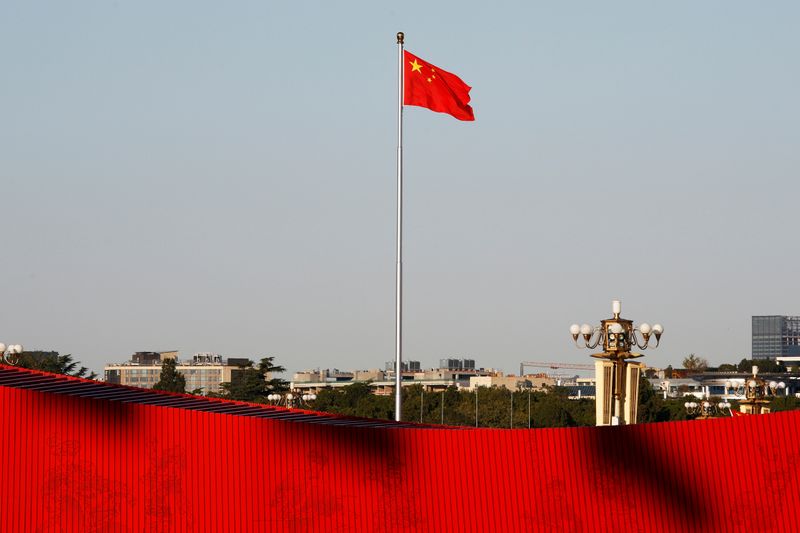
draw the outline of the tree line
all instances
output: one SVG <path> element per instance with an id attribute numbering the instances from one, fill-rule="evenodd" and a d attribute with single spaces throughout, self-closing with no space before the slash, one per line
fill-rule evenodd
<path id="1" fill-rule="evenodd" d="M 420 383 L 403 387 L 403 421 L 427 424 L 497 428 L 529 428 L 592 426 L 595 422 L 595 400 L 590 398 L 570 399 L 566 387 L 552 387 L 541 390 L 511 391 L 503 387 L 479 387 L 474 391 L 459 390 L 455 386 L 439 392 L 425 391 Z M 394 420 L 394 396 L 375 395 L 370 383 L 358 382 L 343 387 L 322 388 L 315 400 L 299 405 L 303 408 L 347 416 Z M 232 373 L 232 380 L 221 384 L 220 391 L 205 396 L 258 403 L 267 403 L 269 394 L 289 392 L 289 383 L 283 379 L 266 376 L 285 372 L 285 367 L 275 364 L 275 357 L 262 357 L 257 364 L 249 360 Z M 684 405 L 689 398 L 663 398 L 643 375 L 639 388 L 638 423 L 645 423 L 692 419 Z M 96 374 L 74 360 L 71 354 L 61 355 L 57 352 L 34 351 L 21 354 L 17 366 L 96 380 Z M 172 392 L 200 394 L 200 390 L 186 391 L 186 378 L 178 371 L 176 359 L 167 359 L 162 362 L 160 378 L 153 389 Z M 762 372 L 785 371 L 783 367 L 775 361 L 742 359 L 738 365 L 724 365 L 712 370 L 749 372 L 755 363 Z M 800 399 L 793 396 L 782 396 L 771 399 L 770 409 L 774 412 L 800 408 Z M 684 360 L 684 368 L 693 372 L 710 371 L 704 359 L 691 355 Z M 733 411 L 739 407 L 735 402 L 731 402 Z"/>
<path id="2" fill-rule="evenodd" d="M 758 366 L 760 372 L 773 373 L 785 372 L 786 368 L 779 361 L 770 359 L 752 359 L 742 358 L 738 364 L 734 363 L 724 363 L 716 367 L 711 367 L 706 359 L 691 352 L 682 362 L 684 370 L 689 374 L 705 372 L 734 372 L 747 373 L 751 372 L 753 366 Z M 670 379 L 675 371 L 671 365 L 665 369 L 665 377 Z"/>
<path id="3" fill-rule="evenodd" d="M 74 360 L 71 354 L 60 355 L 58 351 L 47 351 L 35 350 L 33 351 L 23 351 L 18 357 L 15 366 L 35 370 L 90 379 L 97 379 L 96 373 L 81 365 L 78 361 Z"/>
<path id="4" fill-rule="evenodd" d="M 268 394 L 286 392 L 289 388 L 288 382 L 282 379 L 273 377 L 267 380 L 267 375 L 285 372 L 285 367 L 274 364 L 274 357 L 263 357 L 257 365 L 249 359 L 237 369 L 232 371 L 231 381 L 221 383 L 219 392 L 209 392 L 205 396 L 257 403 L 266 403 Z M 173 359 L 167 359 L 163 361 L 159 381 L 153 386 L 153 390 L 181 393 L 202 394 L 201 390 L 186 391 L 186 379 L 177 369 L 177 361 Z"/>
<path id="5" fill-rule="evenodd" d="M 511 391 L 502 387 L 480 387 L 475 391 L 465 391 L 451 387 L 442 392 L 426 392 L 420 384 L 403 387 L 403 421 L 431 424 L 496 428 L 529 428 L 593 426 L 595 422 L 595 400 L 590 398 L 570 399 L 566 387 L 551 387 L 543 390 Z M 339 388 L 327 388 L 320 391 L 316 400 L 307 404 L 309 409 L 350 416 L 393 420 L 394 416 L 394 396 L 376 396 L 368 383 L 355 383 Z M 642 376 L 639 386 L 638 423 L 662 422 L 694 419 L 697 415 L 688 413 L 685 404 L 691 397 L 666 398 L 654 389 L 649 381 Z M 771 399 L 770 407 L 773 412 L 800 408 L 800 400 L 793 396 L 782 396 Z M 732 410 L 738 410 L 738 404 L 732 400 Z"/>

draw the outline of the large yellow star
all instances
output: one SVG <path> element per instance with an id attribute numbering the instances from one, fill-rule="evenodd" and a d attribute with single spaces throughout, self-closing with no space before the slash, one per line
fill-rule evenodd
<path id="1" fill-rule="evenodd" d="M 417 63 L 416 59 L 415 58 L 412 62 L 408 62 L 411 64 L 412 68 L 412 73 L 416 71 L 421 73 L 421 71 L 422 65 Z"/>

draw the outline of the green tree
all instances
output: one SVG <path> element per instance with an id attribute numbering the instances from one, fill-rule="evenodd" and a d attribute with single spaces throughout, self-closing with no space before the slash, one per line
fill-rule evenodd
<path id="1" fill-rule="evenodd" d="M 452 386 L 443 392 L 424 391 L 420 383 L 403 387 L 403 421 L 430 424 L 442 424 L 442 408 L 444 408 L 444 424 L 456 426 L 474 426 L 476 411 L 476 393 L 478 397 L 478 418 L 480 427 L 509 428 L 511 423 L 512 392 L 503 387 L 480 387 L 475 391 L 461 391 Z M 565 388 L 555 388 L 549 391 L 517 391 L 513 393 L 513 428 L 528 428 L 528 400 L 530 399 L 532 427 L 559 427 L 595 424 L 595 403 L 591 399 L 569 400 Z M 375 396 L 369 384 L 355 383 L 346 387 L 322 389 L 318 394 L 312 408 L 322 411 L 352 416 L 393 419 L 393 396 Z"/>
<path id="2" fill-rule="evenodd" d="M 537 400 L 534 404 L 536 407 L 533 413 L 534 427 L 569 427 L 578 425 L 576 420 L 572 411 L 571 400 L 569 400 L 567 391 L 562 387 L 552 387 L 545 393 L 538 395 Z"/>
<path id="3" fill-rule="evenodd" d="M 443 392 L 424 391 L 420 383 L 403 387 L 403 421 L 438 425 L 442 420 L 442 406 L 444 406 L 444 424 L 458 426 L 475 426 L 476 394 L 478 398 L 478 418 L 480 427 L 510 428 L 512 392 L 502 387 L 480 387 L 475 391 L 461 391 L 452 387 Z M 570 399 L 566 388 L 555 387 L 544 390 L 513 392 L 513 428 L 528 428 L 528 402 L 530 398 L 530 415 L 533 428 L 553 427 L 593 426 L 595 422 L 595 401 L 591 399 Z M 351 416 L 386 419 L 393 419 L 393 396 L 376 396 L 369 383 L 354 383 L 342 388 L 327 388 L 320 391 L 312 407 L 317 410 Z M 684 404 L 689 398 L 663 399 L 643 377 L 639 389 L 638 422 L 642 423 L 675 420 L 684 420 L 688 418 Z M 795 404 L 790 401 L 776 401 L 776 410 L 792 408 Z"/>
<path id="4" fill-rule="evenodd" d="M 770 402 L 770 411 L 775 412 L 793 410 L 800 409 L 800 399 L 794 396 L 778 396 L 772 398 Z"/>
<path id="5" fill-rule="evenodd" d="M 258 366 L 258 371 L 265 377 L 265 394 L 286 392 L 289 388 L 289 383 L 285 380 L 272 375 L 285 372 L 285 368 L 282 366 L 274 364 L 274 356 L 269 356 L 261 359 Z M 266 380 L 266 376 L 270 376 L 270 380 Z"/>
<path id="6" fill-rule="evenodd" d="M 177 371 L 177 361 L 172 357 L 162 361 L 162 366 L 159 380 L 153 387 L 154 390 L 158 390 L 170 392 L 183 393 L 185 392 L 186 382 L 185 378 L 181 373 Z"/>
<path id="7" fill-rule="evenodd" d="M 288 382 L 275 376 L 267 380 L 268 375 L 285 371 L 284 367 L 274 364 L 274 357 L 265 357 L 260 360 L 257 369 L 251 361 L 232 372 L 231 381 L 221 383 L 222 397 L 235 400 L 262 403 L 266 402 L 266 398 L 269 394 L 286 392 L 288 388 Z"/>
<path id="8" fill-rule="evenodd" d="M 91 379 L 97 379 L 96 373 L 90 372 L 88 368 L 80 365 L 80 363 L 74 360 L 71 354 L 59 355 L 58 351 L 25 351 L 20 355 L 16 365 L 25 368 L 42 371 Z"/>
<path id="9" fill-rule="evenodd" d="M 401 420 L 411 422 L 425 422 L 427 412 L 426 405 L 430 400 L 430 393 L 425 393 L 422 385 L 418 384 L 402 387 L 402 411 Z"/>
<path id="10" fill-rule="evenodd" d="M 596 422 L 596 404 L 594 399 L 587 399 L 583 398 L 578 400 L 569 400 L 569 406 L 571 415 L 577 426 L 594 426 Z"/>
<path id="11" fill-rule="evenodd" d="M 736 364 L 732 364 L 724 363 L 725 364 L 721 364 L 718 368 L 718 371 L 723 372 L 736 372 L 738 368 Z"/>
<path id="12" fill-rule="evenodd" d="M 753 366 L 758 366 L 759 372 L 776 373 L 785 372 L 785 368 L 779 361 L 768 359 L 742 359 L 738 366 L 738 372 L 750 373 Z"/>
<path id="13" fill-rule="evenodd" d="M 478 387 L 479 427 L 485 427 L 508 428 L 510 424 L 511 393 L 507 388 L 494 386 L 492 387 Z M 473 413 L 471 425 L 474 425 L 474 404 L 473 402 L 472 409 Z M 471 398 L 474 403 L 474 394 L 470 394 Z"/>
<path id="14" fill-rule="evenodd" d="M 340 388 L 324 388 L 317 395 L 317 399 L 311 403 L 311 407 L 316 410 L 349 416 L 384 419 L 393 419 L 393 396 L 378 396 L 373 394 L 371 385 L 367 382 L 357 382 Z"/>
<path id="15" fill-rule="evenodd" d="M 648 380 L 642 377 L 639 384 L 638 404 L 638 414 L 637 419 L 638 423 L 658 422 L 669 420 L 670 413 L 664 405 L 663 399 L 657 394 Z"/>
<path id="16" fill-rule="evenodd" d="M 697 372 L 701 372 L 705 371 L 708 367 L 708 363 L 706 359 L 696 356 L 693 352 L 683 360 L 683 367 L 691 373 Z"/>
<path id="17" fill-rule="evenodd" d="M 685 407 L 685 403 L 696 398 L 690 397 L 680 397 L 676 398 L 669 398 L 662 401 L 667 414 L 665 421 L 687 420 L 689 417 Z"/>

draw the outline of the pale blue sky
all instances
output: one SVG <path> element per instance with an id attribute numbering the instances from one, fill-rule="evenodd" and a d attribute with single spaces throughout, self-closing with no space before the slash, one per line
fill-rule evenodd
<path id="1" fill-rule="evenodd" d="M 588 353 L 571 346 L 568 324 L 605 318 L 612 298 L 622 298 L 624 317 L 665 324 L 664 344 L 643 360 L 655 366 L 677 363 L 691 351 L 717 364 L 749 355 L 751 314 L 800 314 L 798 222 L 800 147 L 800 8 L 796 2 L 507 2 L 499 4 L 455 2 L 11 2 L 0 3 L 0 190 L 3 200 L 0 341 L 73 354 L 97 370 L 138 350 L 214 351 L 233 356 L 274 355 L 291 370 L 317 367 L 374 368 L 393 358 L 396 55 L 395 32 L 403 30 L 409 51 L 457 74 L 473 87 L 474 124 L 413 107 L 406 110 L 406 357 L 431 367 L 443 356 L 473 357 L 480 365 L 515 372 L 521 359 L 589 362 Z"/>

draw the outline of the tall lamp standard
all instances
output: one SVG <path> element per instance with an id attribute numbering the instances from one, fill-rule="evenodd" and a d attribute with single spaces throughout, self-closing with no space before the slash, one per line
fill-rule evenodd
<path id="1" fill-rule="evenodd" d="M 779 390 L 785 389 L 786 386 L 784 382 L 766 381 L 758 376 L 758 366 L 752 366 L 752 377 L 746 379 L 743 385 L 745 399 L 739 401 L 740 411 L 747 414 L 761 414 L 770 412 L 768 405 L 773 397 L 777 396 Z M 726 384 L 726 392 L 736 385 L 729 381 Z"/>
<path id="2" fill-rule="evenodd" d="M 716 415 L 724 415 L 726 408 L 730 411 L 731 403 L 725 400 L 715 404 L 706 398 L 699 402 L 693 400 L 683 403 L 688 415 L 697 415 L 695 419 L 701 419 L 716 418 Z"/>
<path id="3" fill-rule="evenodd" d="M 597 394 L 597 425 L 619 425 L 627 418 L 630 424 L 636 422 L 636 411 L 634 403 L 628 411 L 631 414 L 626 418 L 623 414 L 623 405 L 626 401 L 626 380 L 631 402 L 636 402 L 638 393 L 638 372 L 641 365 L 634 366 L 635 376 L 625 376 L 630 364 L 628 360 L 641 357 L 643 354 L 631 352 L 632 348 L 646 349 L 658 347 L 664 329 L 659 323 L 651 326 L 647 323 L 642 323 L 636 328 L 632 320 L 621 318 L 621 302 L 613 299 L 612 304 L 613 318 L 602 320 L 598 326 L 572 324 L 569 329 L 577 348 L 595 349 L 602 344 L 603 351 L 591 356 L 601 360 L 596 366 L 596 379 L 598 391 L 602 391 L 602 398 Z M 656 340 L 651 347 L 651 339 Z M 613 403 L 613 409 L 609 402 Z"/>
<path id="4" fill-rule="evenodd" d="M 289 408 L 299 407 L 303 404 L 306 404 L 317 399 L 316 394 L 310 393 L 305 393 L 301 394 L 296 389 L 293 394 L 291 391 L 285 394 L 272 393 L 267 396 L 267 400 L 275 405 L 280 405 L 282 404 Z"/>
<path id="5" fill-rule="evenodd" d="M 0 343 L 0 364 L 15 365 L 19 362 L 19 357 L 23 352 L 23 348 L 21 344 L 10 345 L 6 346 L 4 343 Z"/>

